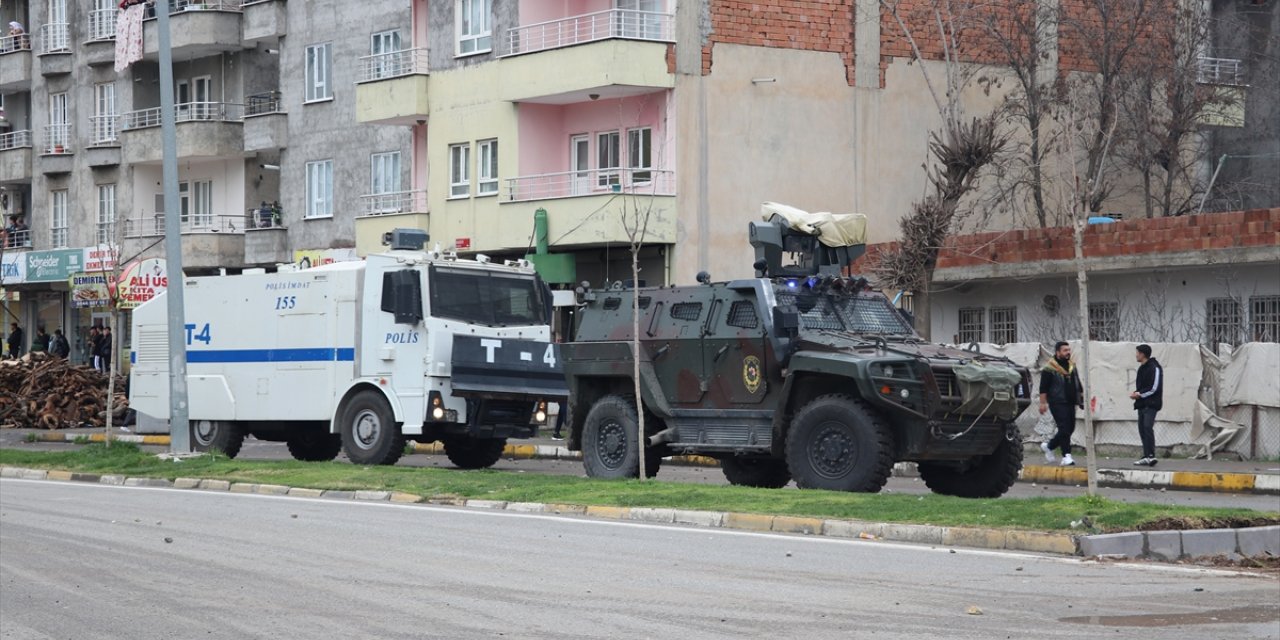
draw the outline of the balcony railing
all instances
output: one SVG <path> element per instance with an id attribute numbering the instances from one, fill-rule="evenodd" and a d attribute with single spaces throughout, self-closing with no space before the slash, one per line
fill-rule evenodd
<path id="1" fill-rule="evenodd" d="M 44 127 L 44 136 L 41 148 L 41 152 L 46 155 L 64 155 L 72 153 L 71 124 L 51 124 Z"/>
<path id="2" fill-rule="evenodd" d="M 675 42 L 674 15 L 669 13 L 618 9 L 613 9 L 550 21 L 516 27 L 508 30 L 506 55 L 529 53 L 614 38 L 669 42 Z"/>
<path id="3" fill-rule="evenodd" d="M 505 201 L 525 201 L 588 196 L 616 193 L 667 196 L 675 195 L 675 176 L 673 171 L 645 169 L 605 169 L 554 173 L 515 177 L 506 180 Z"/>
<path id="4" fill-rule="evenodd" d="M 4 236 L 4 241 L 0 245 L 7 249 L 28 249 L 32 248 L 31 231 L 28 229 L 23 229 L 10 231 L 0 228 L 0 235 Z"/>
<path id="5" fill-rule="evenodd" d="M 238 12 L 242 11 L 243 0 L 169 0 L 170 14 L 182 12 L 204 10 L 215 11 L 231 11 Z M 154 4 L 146 6 L 144 19 L 152 19 L 156 17 Z"/>
<path id="6" fill-rule="evenodd" d="M 22 51 L 29 51 L 31 47 L 30 35 L 22 34 L 24 35 L 8 36 L 0 37 L 0 54 Z"/>
<path id="7" fill-rule="evenodd" d="M 0 134 L 0 151 L 21 148 L 29 148 L 33 146 L 32 139 L 32 132 L 29 130 L 20 130 L 7 133 Z"/>
<path id="8" fill-rule="evenodd" d="M 1198 59 L 1197 82 L 1205 84 L 1234 85 L 1244 85 L 1243 78 L 1241 60 L 1221 58 L 1203 57 Z"/>
<path id="9" fill-rule="evenodd" d="M 265 209 L 261 207 L 257 207 L 246 210 L 246 219 L 249 230 L 274 229 L 284 229 L 281 211 L 269 207 Z"/>
<path id="10" fill-rule="evenodd" d="M 279 113 L 283 113 L 281 98 L 281 94 L 278 90 L 249 96 L 246 98 L 245 117 Z"/>
<path id="11" fill-rule="evenodd" d="M 106 115 L 102 116 L 91 116 L 90 121 L 92 132 L 92 138 L 91 142 L 93 145 L 108 146 L 115 144 L 118 138 L 118 124 L 119 120 L 118 116 L 112 115 Z"/>
<path id="12" fill-rule="evenodd" d="M 175 105 L 175 121 L 179 123 L 200 121 L 209 122 L 239 122 L 243 120 L 244 106 L 239 104 L 212 102 L 189 102 Z M 129 112 L 123 115 L 122 129 L 127 131 L 160 126 L 162 113 L 161 106 Z"/>
<path id="13" fill-rule="evenodd" d="M 362 204 L 361 211 L 358 215 L 362 217 L 403 213 L 423 213 L 428 212 L 426 190 L 412 190 L 378 194 L 362 195 L 361 200 Z"/>
<path id="14" fill-rule="evenodd" d="M 49 23 L 41 26 L 39 42 L 40 48 L 39 53 L 43 54 L 58 53 L 70 53 L 70 34 L 69 23 Z"/>
<path id="15" fill-rule="evenodd" d="M 428 73 L 428 50 L 424 48 L 414 48 L 393 52 L 360 57 L 360 70 L 357 83 L 369 82 L 411 75 Z"/>
<path id="16" fill-rule="evenodd" d="M 216 233 L 235 234 L 243 234 L 249 226 L 249 215 L 237 215 L 191 214 L 183 217 L 180 223 L 180 231 L 184 234 Z M 126 238 L 135 238 L 163 236 L 165 232 L 165 214 L 158 213 L 124 220 L 124 230 Z"/>
<path id="17" fill-rule="evenodd" d="M 89 19 L 88 38 L 91 41 L 101 41 L 114 40 L 116 31 L 116 18 L 119 10 L 113 9 L 94 10 L 89 12 L 88 19 Z"/>

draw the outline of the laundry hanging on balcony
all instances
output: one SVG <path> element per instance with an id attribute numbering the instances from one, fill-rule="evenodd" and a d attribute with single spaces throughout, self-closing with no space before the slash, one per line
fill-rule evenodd
<path id="1" fill-rule="evenodd" d="M 135 62 L 143 58 L 143 22 L 145 7 L 142 3 L 131 5 L 121 10 L 116 23 L 115 54 L 115 72 L 122 72 Z"/>

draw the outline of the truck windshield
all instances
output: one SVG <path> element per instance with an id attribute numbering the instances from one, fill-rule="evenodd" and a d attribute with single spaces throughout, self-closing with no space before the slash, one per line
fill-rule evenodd
<path id="1" fill-rule="evenodd" d="M 497 327 L 537 325 L 545 323 L 543 301 L 537 280 L 531 276 L 476 270 L 433 267 L 431 271 L 430 297 L 432 317 Z"/>
<path id="2" fill-rule="evenodd" d="M 898 312 L 884 297 L 876 295 L 862 295 L 853 297 L 817 295 L 812 309 L 800 313 L 801 324 L 804 329 L 842 331 L 859 334 L 912 335 L 912 331 Z M 780 306 L 796 305 L 800 296 L 790 291 L 778 291 L 776 300 Z"/>

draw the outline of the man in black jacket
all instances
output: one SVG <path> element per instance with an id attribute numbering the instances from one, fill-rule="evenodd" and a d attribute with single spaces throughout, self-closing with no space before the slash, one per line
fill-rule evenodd
<path id="1" fill-rule="evenodd" d="M 1130 393 L 1130 398 L 1134 400 L 1134 407 L 1138 413 L 1138 428 L 1142 446 L 1142 458 L 1133 463 L 1138 466 L 1156 466 L 1154 426 L 1157 413 L 1162 407 L 1164 380 L 1163 370 L 1158 360 L 1152 357 L 1152 348 L 1146 344 L 1141 344 L 1136 349 L 1136 360 L 1140 364 L 1136 376 L 1136 390 Z"/>
<path id="2" fill-rule="evenodd" d="M 1071 359 L 1072 351 L 1068 342 L 1057 342 L 1055 346 L 1054 356 L 1042 370 L 1039 389 L 1040 395 L 1040 414 L 1051 413 L 1057 429 L 1055 436 L 1048 443 L 1040 443 L 1047 462 L 1055 462 L 1054 449 L 1060 449 L 1063 455 L 1061 466 L 1073 466 L 1071 438 L 1074 431 L 1076 408 L 1084 409 L 1084 392 L 1078 373 Z"/>

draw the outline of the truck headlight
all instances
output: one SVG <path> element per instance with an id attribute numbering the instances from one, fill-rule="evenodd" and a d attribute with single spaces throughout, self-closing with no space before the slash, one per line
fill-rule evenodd
<path id="1" fill-rule="evenodd" d="M 441 407 L 438 406 L 433 408 L 432 413 L 433 419 L 438 420 L 442 420 L 445 416 L 445 410 Z"/>
<path id="2" fill-rule="evenodd" d="M 535 423 L 546 423 L 548 417 L 547 412 L 547 405 L 545 401 L 540 401 L 537 406 L 534 416 Z"/>

